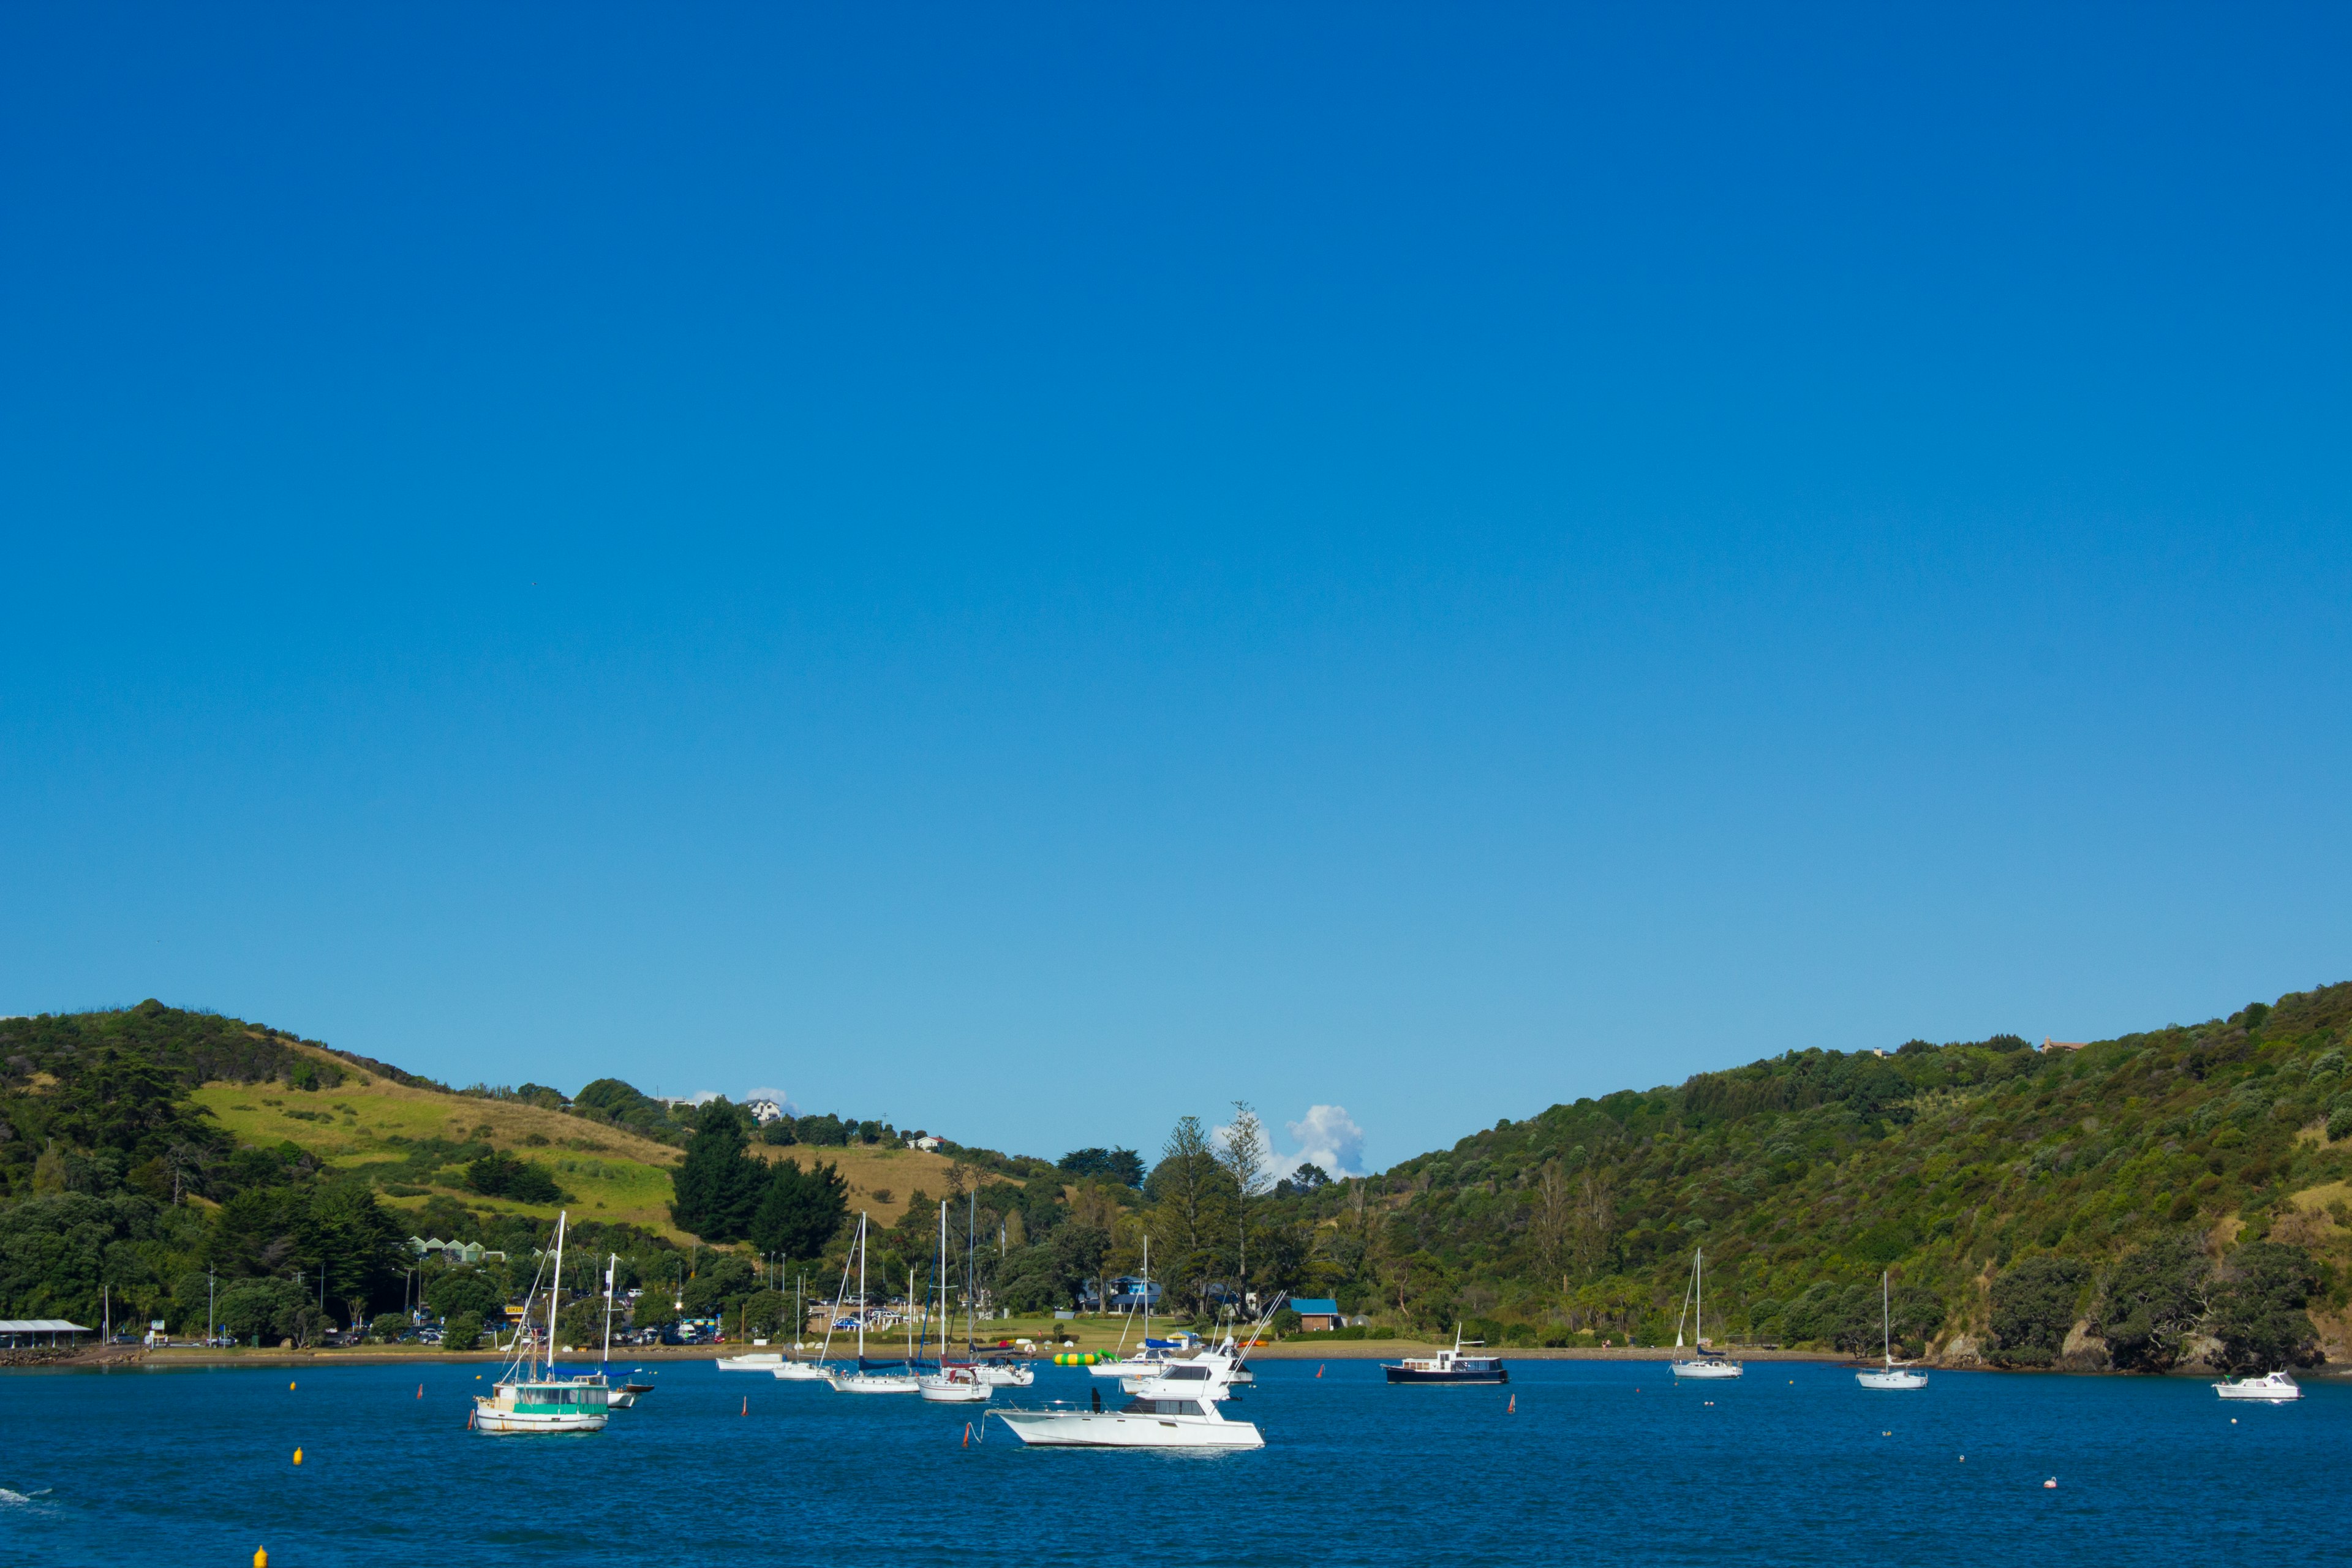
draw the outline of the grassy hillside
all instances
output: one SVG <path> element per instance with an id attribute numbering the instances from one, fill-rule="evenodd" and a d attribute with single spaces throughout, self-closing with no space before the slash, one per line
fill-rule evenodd
<path id="1" fill-rule="evenodd" d="M 1711 1335 L 1857 1346 L 1876 1341 L 1876 1278 L 1890 1270 L 1911 1340 L 2022 1364 L 2097 1363 L 2154 1309 L 2174 1359 L 2214 1353 L 2240 1313 L 2259 1315 L 2298 1289 L 2248 1282 L 2265 1270 L 2305 1270 L 2301 1304 L 2341 1356 L 2352 1252 L 2346 1181 L 2352 1173 L 2352 985 L 2335 985 L 2212 1020 L 2042 1054 L 2013 1037 L 1937 1047 L 1915 1040 L 1887 1054 L 1806 1050 L 1664 1088 L 1586 1100 L 1496 1126 L 1372 1178 L 1275 1202 L 1270 1221 L 1313 1226 L 1315 1279 L 1351 1307 L 1426 1325 L 1466 1316 L 1511 1339 L 1671 1334 L 1694 1247 L 1708 1249 Z M 2157 1308 L 2134 1281 L 2163 1260 Z"/>

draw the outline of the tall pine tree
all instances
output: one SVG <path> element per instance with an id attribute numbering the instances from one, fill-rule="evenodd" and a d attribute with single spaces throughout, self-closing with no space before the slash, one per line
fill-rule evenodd
<path id="1" fill-rule="evenodd" d="M 746 1137 L 737 1109 L 721 1098 L 703 1107 L 674 1180 L 675 1197 L 670 1206 L 674 1223 L 707 1241 L 722 1243 L 743 1240 L 770 1182 L 767 1166 L 746 1154 Z"/>

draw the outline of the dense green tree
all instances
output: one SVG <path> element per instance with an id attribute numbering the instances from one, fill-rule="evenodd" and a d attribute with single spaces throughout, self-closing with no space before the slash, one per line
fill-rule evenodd
<path id="1" fill-rule="evenodd" d="M 811 1164 L 805 1171 L 795 1159 L 784 1159 L 770 1168 L 769 1182 L 749 1225 L 750 1238 L 761 1252 L 778 1254 L 795 1259 L 813 1259 L 820 1255 L 847 1215 L 846 1184 L 833 1163 Z"/>
<path id="2" fill-rule="evenodd" d="M 1076 1180 L 1107 1179 L 1130 1188 L 1140 1188 L 1147 1173 L 1142 1160 L 1135 1150 L 1122 1147 L 1109 1148 L 1091 1147 L 1066 1153 L 1057 1163 L 1058 1169 Z"/>
<path id="3" fill-rule="evenodd" d="M 425 1282 L 422 1293 L 424 1301 L 436 1315 L 447 1318 L 465 1312 L 472 1312 L 478 1320 L 502 1312 L 509 1293 L 501 1282 L 486 1271 L 469 1267 L 455 1267 L 435 1272 Z"/>
<path id="4" fill-rule="evenodd" d="M 686 1316 L 703 1317 L 720 1315 L 756 1289 L 755 1273 L 752 1264 L 738 1253 L 708 1254 L 682 1290 Z"/>
<path id="5" fill-rule="evenodd" d="M 483 1195 L 502 1197 L 526 1204 L 554 1204 L 568 1197 L 543 1166 L 494 1150 L 473 1161 L 466 1169 L 465 1181 L 468 1189 Z"/>
<path id="6" fill-rule="evenodd" d="M 2122 1370 L 2162 1372 L 2176 1364 L 2206 1315 L 2211 1267 L 2200 1237 L 2186 1234 L 2157 1239 L 2131 1250 L 2120 1259 L 2105 1281 L 2096 1321 L 2114 1364 Z"/>
<path id="7" fill-rule="evenodd" d="M 474 1349 L 479 1342 L 483 1329 L 483 1317 L 475 1311 L 461 1311 L 449 1318 L 445 1325 L 442 1345 L 446 1351 L 467 1351 Z"/>
<path id="8" fill-rule="evenodd" d="M 2078 1296 L 2088 1271 L 2080 1260 L 2065 1257 L 2038 1256 L 2021 1261 L 1995 1279 L 1991 1291 L 1991 1329 L 2000 1359 L 2015 1366 L 2047 1366 L 2056 1360 L 2074 1324 Z"/>
<path id="9" fill-rule="evenodd" d="M 329 1321 L 315 1295 L 299 1282 L 281 1278 L 244 1279 L 232 1284 L 218 1300 L 219 1322 L 227 1332 L 247 1342 L 269 1343 L 289 1340 L 299 1346 L 313 1343 Z"/>
<path id="10" fill-rule="evenodd" d="M 769 1184 L 768 1168 L 747 1153 L 743 1123 L 728 1102 L 721 1099 L 703 1106 L 674 1179 L 675 1196 L 670 1206 L 674 1223 L 708 1242 L 731 1242 L 744 1239 Z"/>
<path id="11" fill-rule="evenodd" d="M 2226 1363 L 2233 1371 L 2256 1372 L 2310 1363 L 2317 1359 L 2316 1332 L 2305 1309 L 2318 1283 L 2318 1271 L 2302 1248 L 2261 1240 L 2240 1247 L 2230 1258 L 2214 1315 L 2214 1331 L 2222 1343 Z"/>

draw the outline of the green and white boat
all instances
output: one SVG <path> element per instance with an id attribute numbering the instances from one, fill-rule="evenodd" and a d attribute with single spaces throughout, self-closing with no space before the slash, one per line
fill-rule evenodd
<path id="1" fill-rule="evenodd" d="M 604 1376 L 559 1377 L 553 1360 L 566 1215 L 560 1213 L 555 1250 L 555 1282 L 549 1289 L 546 1349 L 543 1363 L 534 1358 L 529 1328 L 533 1298 L 526 1298 L 522 1331 L 516 1334 L 514 1355 L 489 1394 L 476 1396 L 475 1428 L 490 1434 L 601 1432 L 609 1419 L 610 1384 Z"/>

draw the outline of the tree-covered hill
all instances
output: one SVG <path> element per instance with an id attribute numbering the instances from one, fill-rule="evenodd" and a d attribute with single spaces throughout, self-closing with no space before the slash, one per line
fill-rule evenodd
<path id="1" fill-rule="evenodd" d="M 1876 1342 L 1878 1274 L 1895 1278 L 1899 1330 L 1911 1343 L 2027 1366 L 2069 1359 L 2072 1364 L 2167 1365 L 2197 1355 L 2236 1365 L 2310 1359 L 2345 1306 L 2352 1153 L 2352 984 L 2257 1004 L 2229 1018 L 2042 1053 L 2013 1037 L 1940 1047 L 1915 1040 L 1887 1054 L 1801 1051 L 1644 1092 L 1624 1091 L 1509 1121 L 1374 1177 L 1266 1202 L 1266 1223 L 1311 1226 L 1314 1266 L 1302 1275 L 1353 1309 L 1431 1326 L 1465 1316 L 1508 1340 L 1670 1335 L 1695 1247 L 1707 1249 L 1710 1335 L 1859 1348 Z"/>

